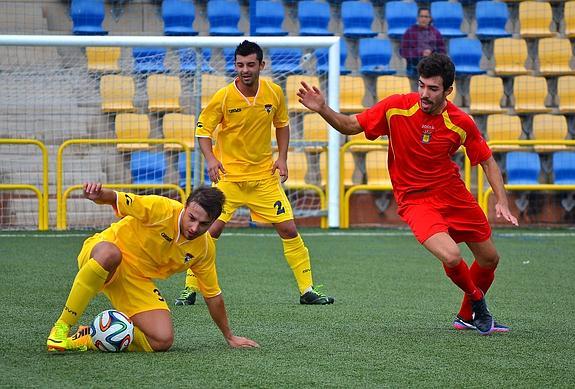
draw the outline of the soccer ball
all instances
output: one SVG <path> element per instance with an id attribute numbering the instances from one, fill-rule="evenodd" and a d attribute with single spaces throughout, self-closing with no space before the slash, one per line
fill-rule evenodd
<path id="1" fill-rule="evenodd" d="M 119 352 L 124 350 L 130 345 L 134 338 L 134 328 L 133 323 L 129 317 L 123 313 L 114 309 L 110 309 L 100 313 L 95 317 L 91 326 L 91 335 L 94 345 L 100 350 L 106 352 Z"/>

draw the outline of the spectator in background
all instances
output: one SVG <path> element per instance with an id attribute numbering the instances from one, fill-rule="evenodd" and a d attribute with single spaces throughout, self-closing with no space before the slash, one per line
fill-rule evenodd
<path id="1" fill-rule="evenodd" d="M 430 9 L 426 7 L 421 7 L 418 11 L 417 23 L 407 29 L 402 38 L 400 50 L 400 55 L 407 60 L 407 74 L 412 82 L 412 90 L 415 90 L 417 86 L 417 73 L 416 68 L 418 63 L 422 58 L 427 56 L 434 52 L 446 54 L 445 44 L 440 32 L 436 28 L 431 25 L 431 16 Z"/>

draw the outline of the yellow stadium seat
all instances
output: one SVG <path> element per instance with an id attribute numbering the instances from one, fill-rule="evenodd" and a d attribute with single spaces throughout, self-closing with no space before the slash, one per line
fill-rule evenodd
<path id="1" fill-rule="evenodd" d="M 558 108 L 559 112 L 564 113 L 575 113 L 575 76 L 562 76 L 558 78 L 557 92 L 558 100 Z"/>
<path id="2" fill-rule="evenodd" d="M 287 187 L 294 186 L 300 186 L 306 184 L 307 165 L 307 157 L 305 152 L 300 152 L 290 151 L 288 157 L 288 181 L 285 183 Z"/>
<path id="3" fill-rule="evenodd" d="M 551 5 L 547 2 L 525 1 L 519 4 L 519 12 L 520 34 L 522 38 L 541 38 L 555 36 L 556 34 L 549 29 L 552 22 L 552 10 Z"/>
<path id="4" fill-rule="evenodd" d="M 487 141 L 513 141 L 520 140 L 522 133 L 522 124 L 519 116 L 504 114 L 492 114 L 487 117 L 486 127 Z M 521 147 L 517 145 L 493 145 L 489 147 L 494 151 L 501 151 L 499 152 L 516 150 Z"/>
<path id="5" fill-rule="evenodd" d="M 345 152 L 344 155 L 344 161 L 340 161 L 340 164 L 343 163 L 343 169 L 344 173 L 343 182 L 344 186 L 347 187 L 352 186 L 356 184 L 361 184 L 359 183 L 353 183 L 353 175 L 355 168 L 355 162 L 353 156 L 351 152 Z"/>
<path id="6" fill-rule="evenodd" d="M 387 165 L 387 160 L 388 154 L 387 150 L 380 149 L 368 152 L 366 156 L 366 165 L 367 185 L 391 185 L 391 182 Z"/>
<path id="7" fill-rule="evenodd" d="M 121 54 L 121 47 L 86 47 L 87 65 L 89 71 L 100 72 L 116 72 L 120 71 L 119 61 Z"/>
<path id="8" fill-rule="evenodd" d="M 301 104 L 297 95 L 297 93 L 301 86 L 301 81 L 305 82 L 310 86 L 320 87 L 319 80 L 318 76 L 310 76 L 292 75 L 287 77 L 286 82 L 286 91 L 287 107 L 289 111 L 296 112 L 308 111 L 308 109 Z"/>
<path id="9" fill-rule="evenodd" d="M 101 77 L 100 83 L 101 105 L 102 112 L 134 112 L 135 108 L 133 102 L 135 94 L 135 84 L 133 79 L 129 76 L 111 75 L 105 75 Z"/>
<path id="10" fill-rule="evenodd" d="M 210 100 L 217 91 L 222 88 L 229 84 L 224 76 L 213 75 L 209 74 L 202 74 L 201 79 L 201 105 L 202 109 L 206 107 Z"/>
<path id="11" fill-rule="evenodd" d="M 406 94 L 411 92 L 410 82 L 408 77 L 402 76 L 385 75 L 377 78 L 376 91 L 377 97 L 379 101 L 391 95 L 396 94 Z"/>
<path id="12" fill-rule="evenodd" d="M 564 17 L 565 29 L 564 33 L 567 38 L 575 38 L 575 1 L 566 1 L 564 7 Z"/>
<path id="13" fill-rule="evenodd" d="M 180 100 L 181 92 L 181 85 L 180 80 L 177 76 L 155 75 L 151 75 L 147 77 L 148 110 L 151 112 L 176 112 L 181 110 Z"/>
<path id="14" fill-rule="evenodd" d="M 540 114 L 533 116 L 532 139 L 541 141 L 548 140 L 565 140 L 568 133 L 568 128 L 566 118 L 562 115 Z M 536 152 L 547 152 L 563 149 L 567 146 L 557 145 L 536 145 L 534 148 Z"/>
<path id="15" fill-rule="evenodd" d="M 134 139 L 138 138 L 145 139 L 149 138 L 150 134 L 150 123 L 147 115 L 143 114 L 123 113 L 117 115 L 115 121 L 115 127 L 116 137 L 121 140 Z M 118 144 L 116 148 L 120 151 L 130 151 L 149 148 L 149 144 L 141 143 L 127 143 L 123 144 Z"/>
<path id="16" fill-rule="evenodd" d="M 326 149 L 329 138 L 329 130 L 327 122 L 317 113 L 313 113 L 311 114 L 305 114 L 303 121 L 303 140 L 308 144 L 305 149 L 307 152 L 320 152 Z"/>
<path id="17" fill-rule="evenodd" d="M 360 112 L 364 110 L 363 101 L 365 93 L 365 87 L 363 78 L 358 76 L 340 76 L 340 112 Z"/>
<path id="18" fill-rule="evenodd" d="M 183 142 L 193 150 L 195 138 L 194 136 L 195 126 L 195 116 L 191 115 L 175 113 L 169 113 L 163 116 L 163 134 L 166 139 L 177 139 Z M 178 144 L 173 144 L 164 144 L 164 150 L 180 150 L 183 148 Z"/>
<path id="19" fill-rule="evenodd" d="M 566 75 L 575 73 L 570 67 L 570 63 L 572 55 L 571 45 L 569 39 L 553 38 L 545 38 L 539 40 L 538 52 L 539 62 L 539 73 L 543 75 L 550 76 Z"/>
<path id="20" fill-rule="evenodd" d="M 544 113 L 552 111 L 544 105 L 547 92 L 547 84 L 545 78 L 526 75 L 515 76 L 514 84 L 515 109 L 516 113 Z"/>
<path id="21" fill-rule="evenodd" d="M 494 62 L 495 60 L 494 74 L 498 76 L 503 76 L 526 75 L 532 73 L 524 66 L 528 58 L 528 51 L 526 41 L 522 39 L 506 38 L 502 38 L 494 40 Z"/>
<path id="22" fill-rule="evenodd" d="M 484 75 L 476 75 L 471 77 L 470 82 L 470 113 L 475 114 L 486 114 L 503 112 L 504 111 L 501 107 L 500 101 L 504 94 L 504 90 L 502 80 L 497 77 L 492 77 Z"/>
<path id="23" fill-rule="evenodd" d="M 321 178 L 321 186 L 325 188 L 328 184 L 328 153 L 321 153 L 319 159 Z"/>

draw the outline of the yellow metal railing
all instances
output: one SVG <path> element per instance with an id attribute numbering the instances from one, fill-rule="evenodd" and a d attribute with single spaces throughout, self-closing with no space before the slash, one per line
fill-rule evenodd
<path id="1" fill-rule="evenodd" d="M 69 188 L 63 193 L 63 153 L 65 149 L 71 145 L 78 144 L 133 144 L 137 143 L 146 144 L 162 144 L 173 143 L 181 145 L 185 153 L 186 157 L 185 192 L 183 192 L 179 186 L 174 184 L 120 184 L 106 185 L 107 187 L 143 189 L 141 188 L 159 189 L 171 189 L 178 190 L 183 201 L 191 191 L 190 149 L 183 141 L 175 139 L 154 139 L 138 138 L 136 139 L 74 139 L 63 142 L 58 149 L 57 158 L 56 184 L 57 206 L 57 229 L 66 229 L 66 204 L 64 203 L 71 191 L 81 189 L 82 185 L 76 185 Z"/>
<path id="2" fill-rule="evenodd" d="M 42 192 L 37 186 L 26 184 L 0 184 L 0 190 L 29 190 L 34 192 L 38 199 L 38 230 L 47 230 L 49 223 L 48 219 L 49 215 L 48 210 L 49 210 L 48 199 L 49 194 L 48 185 L 48 152 L 46 147 L 42 142 L 31 139 L 14 139 L 2 138 L 0 140 L 0 144 L 15 144 L 19 145 L 28 144 L 35 145 L 39 147 L 42 153 Z"/>
<path id="3" fill-rule="evenodd" d="M 542 140 L 518 140 L 514 141 L 508 140 L 506 141 L 492 141 L 488 142 L 488 145 L 493 148 L 492 146 L 522 146 L 521 149 L 513 150 L 514 151 L 533 151 L 535 146 L 575 146 L 575 140 L 550 140 L 546 141 Z M 504 186 L 507 191 L 570 191 L 575 190 L 575 185 L 543 184 L 528 185 L 518 184 L 505 184 Z M 478 201 L 485 214 L 488 215 L 488 201 L 491 194 L 493 193 L 492 188 L 484 189 L 484 173 L 482 169 L 478 169 L 477 181 L 478 189 Z"/>

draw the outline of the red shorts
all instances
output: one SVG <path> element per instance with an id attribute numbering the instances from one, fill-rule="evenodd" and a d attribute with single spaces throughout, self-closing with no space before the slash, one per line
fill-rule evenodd
<path id="1" fill-rule="evenodd" d="M 399 216 L 408 224 L 418 241 L 422 243 L 435 234 L 441 232 L 446 232 L 457 242 L 483 242 L 491 237 L 491 229 L 484 213 L 473 196 L 463 184 L 449 185 L 447 190 L 443 189 L 427 192 L 405 195 L 404 200 L 398 209 Z"/>

